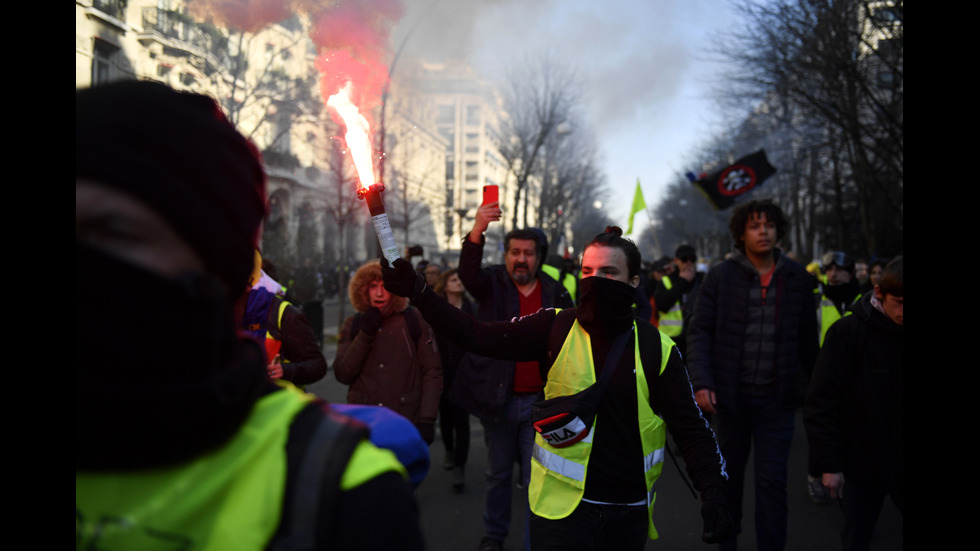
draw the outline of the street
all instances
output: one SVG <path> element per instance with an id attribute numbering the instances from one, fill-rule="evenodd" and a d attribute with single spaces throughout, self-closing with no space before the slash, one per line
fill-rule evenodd
<path id="1" fill-rule="evenodd" d="M 482 521 L 484 490 L 484 476 L 487 460 L 482 428 L 477 418 L 471 418 L 471 445 L 464 492 L 457 494 L 452 491 L 450 472 L 443 469 L 445 454 L 438 431 L 431 447 L 431 466 L 428 476 L 417 491 L 422 528 L 429 551 L 475 550 L 483 534 Z M 798 551 L 839 549 L 839 531 L 843 517 L 837 504 L 817 505 L 809 501 L 806 488 L 806 443 L 800 410 L 792 446 L 789 469 L 789 517 L 787 550 Z M 700 505 L 682 479 L 674 462 L 668 456 L 658 483 L 654 522 L 661 537 L 647 542 L 646 550 L 701 550 L 710 548 L 700 541 L 701 528 Z M 886 500 L 872 543 L 872 549 L 878 551 L 903 549 L 902 519 L 893 503 Z M 503 549 L 510 551 L 522 549 L 523 519 L 520 515 L 526 503 L 526 493 L 515 489 L 511 530 Z M 754 549 L 752 472 L 750 467 L 747 474 L 742 534 L 739 539 L 741 549 Z M 325 338 L 324 351 L 328 364 L 332 365 L 336 349 L 337 320 L 338 298 L 325 302 Z M 345 403 L 347 387 L 337 382 L 331 369 L 321 381 L 308 386 L 307 390 L 328 401 Z M 346 310 L 348 316 L 354 312 L 348 303 Z"/>

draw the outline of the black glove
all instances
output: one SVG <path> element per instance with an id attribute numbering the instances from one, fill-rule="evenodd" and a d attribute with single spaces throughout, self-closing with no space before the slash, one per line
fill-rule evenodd
<path id="1" fill-rule="evenodd" d="M 726 541 L 735 535 L 735 528 L 728 504 L 720 487 L 713 486 L 706 489 L 702 494 L 702 505 L 701 512 L 704 523 L 702 539 L 705 543 L 720 543 Z"/>
<path id="2" fill-rule="evenodd" d="M 430 445 L 434 442 L 435 434 L 434 424 L 430 423 L 417 423 L 416 426 L 421 436 L 426 443 L 426 444 Z"/>
<path id="3" fill-rule="evenodd" d="M 361 317 L 360 326 L 360 330 L 366 334 L 373 337 L 377 332 L 381 322 L 382 316 L 380 310 L 375 307 L 370 307 Z"/>
<path id="4" fill-rule="evenodd" d="M 399 258 L 394 261 L 394 266 L 390 267 L 386 258 L 381 258 L 380 263 L 381 263 L 384 286 L 389 292 L 398 296 L 414 299 L 418 298 L 426 288 L 425 278 L 415 270 L 407 260 Z"/>

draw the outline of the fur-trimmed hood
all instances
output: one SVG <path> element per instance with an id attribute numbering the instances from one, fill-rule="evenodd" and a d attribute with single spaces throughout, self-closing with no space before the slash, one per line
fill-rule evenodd
<path id="1" fill-rule="evenodd" d="M 357 270 L 349 285 L 348 292 L 350 301 L 356 311 L 362 313 L 366 312 L 370 306 L 370 302 L 367 296 L 367 289 L 371 281 L 382 280 L 380 261 L 374 260 L 363 265 Z M 409 305 L 409 301 L 407 297 L 400 297 L 396 295 L 392 295 L 393 312 L 400 312 L 406 309 Z"/>

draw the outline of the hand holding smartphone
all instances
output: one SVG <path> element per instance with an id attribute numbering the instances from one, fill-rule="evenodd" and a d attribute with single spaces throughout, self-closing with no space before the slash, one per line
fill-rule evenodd
<path id="1" fill-rule="evenodd" d="M 494 184 L 495 185 L 487 185 L 483 186 L 483 200 L 482 205 L 485 205 L 499 201 L 498 192 L 498 186 Z"/>

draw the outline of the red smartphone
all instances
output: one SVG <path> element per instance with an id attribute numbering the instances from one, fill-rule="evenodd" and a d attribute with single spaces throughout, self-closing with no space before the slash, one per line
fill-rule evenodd
<path id="1" fill-rule="evenodd" d="M 498 185 L 484 185 L 483 188 L 483 205 L 491 203 L 498 202 Z"/>

